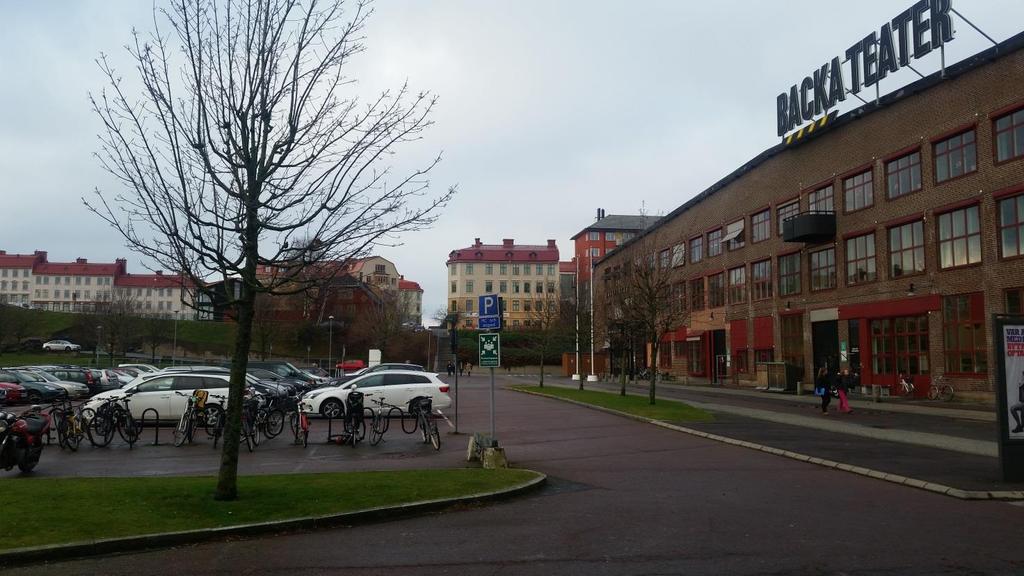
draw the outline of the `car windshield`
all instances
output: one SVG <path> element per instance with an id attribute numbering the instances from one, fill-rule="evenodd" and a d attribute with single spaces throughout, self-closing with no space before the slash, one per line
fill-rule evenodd
<path id="1" fill-rule="evenodd" d="M 32 372 L 24 371 L 15 371 L 16 375 L 24 382 L 45 382 L 46 380 L 38 374 Z"/>
<path id="2" fill-rule="evenodd" d="M 42 378 L 43 380 L 51 382 L 58 382 L 61 380 L 54 376 L 44 371 L 33 371 L 32 373 Z"/>

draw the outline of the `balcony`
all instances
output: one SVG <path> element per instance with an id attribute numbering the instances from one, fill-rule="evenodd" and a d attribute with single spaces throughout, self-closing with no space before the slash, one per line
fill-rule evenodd
<path id="1" fill-rule="evenodd" d="M 834 240 L 836 233 L 836 217 L 833 211 L 808 211 L 797 214 L 783 221 L 782 235 L 785 242 L 799 242 L 814 244 Z"/>

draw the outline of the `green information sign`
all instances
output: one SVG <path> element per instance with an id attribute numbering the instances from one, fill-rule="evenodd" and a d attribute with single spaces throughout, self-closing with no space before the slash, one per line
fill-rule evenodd
<path id="1" fill-rule="evenodd" d="M 479 336 L 479 367 L 484 368 L 491 368 L 500 367 L 500 333 L 481 333 Z"/>

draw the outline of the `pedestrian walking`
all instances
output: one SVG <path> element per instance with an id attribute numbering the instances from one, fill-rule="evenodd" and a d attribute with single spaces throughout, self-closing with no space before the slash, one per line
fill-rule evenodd
<path id="1" fill-rule="evenodd" d="M 447 375 L 450 377 L 454 375 L 454 367 L 453 363 L 449 360 L 446 367 L 447 371 Z"/>
<path id="2" fill-rule="evenodd" d="M 815 394 L 821 396 L 821 410 L 823 415 L 828 415 L 828 408 L 831 398 L 829 375 L 828 371 L 825 367 L 821 367 L 818 372 L 815 381 Z"/>
<path id="3" fill-rule="evenodd" d="M 853 385 L 853 379 L 848 368 L 844 368 L 837 384 L 837 388 L 839 400 L 839 411 L 843 413 L 851 413 L 852 411 L 849 406 L 848 399 L 848 394 Z"/>
<path id="4" fill-rule="evenodd" d="M 466 362 L 459 362 L 459 368 L 458 366 L 459 375 L 461 376 L 464 374 Z"/>
<path id="5" fill-rule="evenodd" d="M 472 369 L 473 365 L 471 364 L 473 363 L 467 362 L 467 377 L 471 377 Z"/>

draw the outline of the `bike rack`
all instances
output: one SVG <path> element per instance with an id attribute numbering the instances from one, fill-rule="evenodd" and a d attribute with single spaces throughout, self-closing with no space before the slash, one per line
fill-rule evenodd
<path id="1" fill-rule="evenodd" d="M 147 421 L 147 416 L 149 413 L 153 413 L 152 419 L 155 423 L 154 442 L 150 445 L 156 446 L 160 445 L 159 440 L 160 420 L 158 411 L 153 408 L 148 408 L 142 412 L 140 420 L 140 438 L 141 436 L 141 429 L 144 428 Z"/>

